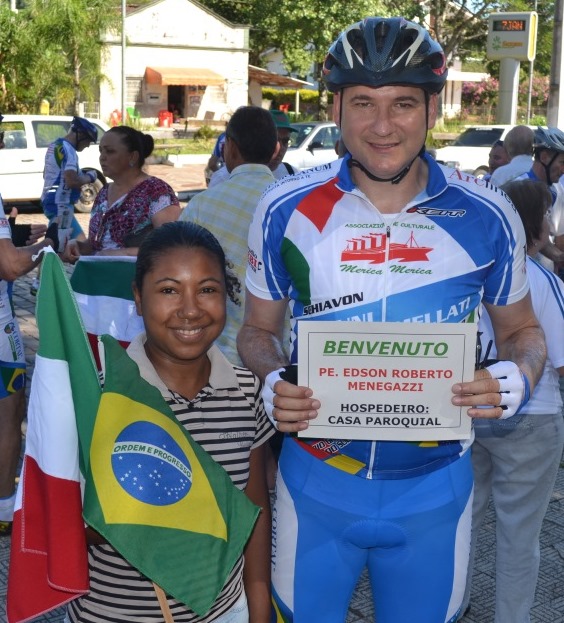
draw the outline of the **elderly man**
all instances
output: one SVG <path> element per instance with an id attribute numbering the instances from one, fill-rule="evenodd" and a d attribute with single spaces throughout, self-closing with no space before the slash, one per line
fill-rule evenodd
<path id="1" fill-rule="evenodd" d="M 526 125 L 518 125 L 511 129 L 507 134 L 504 141 L 505 148 L 510 159 L 509 163 L 503 165 L 497 168 L 492 174 L 490 181 L 497 186 L 499 186 L 516 178 L 526 173 L 531 169 L 532 163 L 534 136 L 534 131 Z"/>
<path id="2" fill-rule="evenodd" d="M 230 176 L 220 183 L 212 186 L 192 199 L 181 214 L 180 219 L 194 221 L 210 230 L 220 242 L 240 282 L 244 281 L 248 249 L 247 244 L 248 228 L 261 194 L 275 179 L 269 165 L 277 150 L 277 135 L 274 120 L 268 111 L 256 106 L 245 106 L 236 110 L 227 125 L 224 149 L 225 167 Z M 236 343 L 236 336 L 242 322 L 243 308 L 228 300 L 226 327 L 216 343 L 232 363 L 240 364 Z"/>

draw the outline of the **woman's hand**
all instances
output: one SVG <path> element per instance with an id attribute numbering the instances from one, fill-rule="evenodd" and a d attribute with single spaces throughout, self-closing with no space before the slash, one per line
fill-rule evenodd
<path id="1" fill-rule="evenodd" d="M 81 254 L 79 243 L 79 241 L 75 239 L 70 239 L 67 243 L 61 257 L 63 261 L 68 263 L 73 264 L 80 258 Z"/>

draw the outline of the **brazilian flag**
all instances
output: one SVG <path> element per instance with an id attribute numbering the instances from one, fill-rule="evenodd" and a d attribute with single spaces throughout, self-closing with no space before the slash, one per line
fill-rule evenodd
<path id="1" fill-rule="evenodd" d="M 91 434 L 89 460 L 84 500 L 84 519 L 98 532 L 131 564 L 166 592 L 201 616 L 211 608 L 250 536 L 259 511 L 243 493 L 235 487 L 225 470 L 204 451 L 178 422 L 159 391 L 141 377 L 137 365 L 114 338 L 106 335 L 101 338 L 105 353 L 105 384 L 94 427 L 83 427 L 83 434 Z"/>

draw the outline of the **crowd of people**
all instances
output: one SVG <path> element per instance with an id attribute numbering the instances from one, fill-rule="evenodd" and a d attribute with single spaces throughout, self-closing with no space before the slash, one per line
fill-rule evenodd
<path id="1" fill-rule="evenodd" d="M 24 247 L 13 247 L 11 227 L 0 204 L 0 321 L 15 342 L 0 342 L 0 403 L 10 409 L 0 419 L 0 529 L 9 534 L 24 400 L 25 361 L 7 283 L 37 266 L 36 250 L 52 245 L 66 262 L 75 263 L 84 255 L 137 257 L 132 298 L 146 329 L 126 349 L 146 380 L 158 390 L 180 423 L 261 510 L 250 539 L 210 611 L 202 617 L 169 595 L 161 601 L 152 583 L 99 534 L 88 531 L 90 593 L 70 602 L 66 621 L 74 623 L 109 621 L 160 621 L 232 623 L 281 621 L 343 623 L 361 572 L 368 570 L 377 623 L 452 623 L 462 619 L 469 606 L 476 537 L 492 495 L 496 514 L 496 623 L 528 623 L 538 575 L 540 530 L 564 448 L 561 380 L 564 375 L 564 288 L 558 273 L 564 267 L 564 192 L 557 187 L 564 172 L 564 133 L 554 128 L 533 130 L 519 125 L 491 149 L 489 175 L 480 183 L 435 161 L 425 149 L 427 133 L 434 127 L 448 70 L 444 50 L 421 25 L 399 17 L 371 17 L 351 25 L 334 41 L 323 63 L 323 77 L 333 96 L 333 116 L 341 131 L 338 158 L 331 164 L 297 174 L 282 161 L 293 129 L 285 113 L 244 105 L 233 114 L 210 160 L 210 187 L 191 200 L 182 212 L 172 187 L 143 171 L 154 144 L 151 136 L 128 126 L 115 126 L 100 139 L 101 171 L 111 180 L 96 197 L 87 236 L 72 227 L 72 190 L 91 176 L 80 171 L 76 152 L 95 139 L 79 117 L 48 153 L 59 169 L 47 179 L 44 206 L 51 225 L 30 231 Z M 298 359 L 299 330 L 309 321 L 359 322 L 415 324 L 423 337 L 440 322 L 472 324 L 476 329 L 476 370 L 451 382 L 443 406 L 472 421 L 470 434 L 417 438 L 401 429 L 362 431 L 355 439 L 342 438 L 336 426 L 330 439 L 316 436 L 317 420 L 344 399 L 337 391 L 302 385 L 306 363 Z M 366 393 L 366 403 L 389 400 Z M 418 254 L 396 254 L 409 247 Z"/>

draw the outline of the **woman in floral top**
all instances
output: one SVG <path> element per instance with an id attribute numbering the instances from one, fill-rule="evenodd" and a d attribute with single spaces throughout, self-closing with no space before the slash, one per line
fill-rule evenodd
<path id="1" fill-rule="evenodd" d="M 113 181 L 101 190 L 96 199 L 91 216 L 88 237 L 85 241 L 72 240 L 66 245 L 63 260 L 73 263 L 82 255 L 137 255 L 138 246 L 146 233 L 166 222 L 177 220 L 180 213 L 179 202 L 172 188 L 161 179 L 147 175 L 143 170 L 145 159 L 153 152 L 154 144 L 153 137 L 128 126 L 116 126 L 105 133 L 100 142 L 100 163 L 103 173 Z"/>

